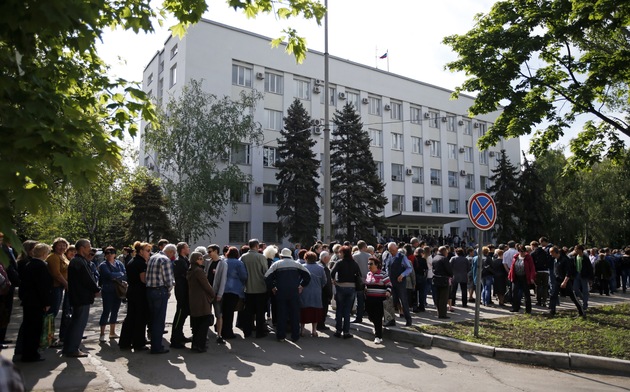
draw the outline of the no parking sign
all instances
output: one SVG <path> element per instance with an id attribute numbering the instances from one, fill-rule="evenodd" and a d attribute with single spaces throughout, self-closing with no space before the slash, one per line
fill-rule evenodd
<path id="1" fill-rule="evenodd" d="M 467 212 L 469 218 L 475 227 L 483 231 L 490 230 L 494 225 L 496 221 L 497 213 L 496 205 L 492 197 L 488 194 L 484 192 L 479 192 L 472 195 L 468 202 Z"/>

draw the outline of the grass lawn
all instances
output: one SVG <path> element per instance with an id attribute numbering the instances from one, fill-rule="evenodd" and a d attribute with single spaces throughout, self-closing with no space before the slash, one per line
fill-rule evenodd
<path id="1" fill-rule="evenodd" d="M 576 310 L 559 312 L 554 318 L 544 315 L 533 315 L 521 314 L 515 316 L 480 320 L 479 337 L 474 338 L 474 321 L 430 326 L 413 327 L 421 332 L 436 335 L 446 336 L 496 347 L 558 352 L 571 352 L 630 360 L 630 304 L 588 308 L 588 319 L 575 318 Z"/>

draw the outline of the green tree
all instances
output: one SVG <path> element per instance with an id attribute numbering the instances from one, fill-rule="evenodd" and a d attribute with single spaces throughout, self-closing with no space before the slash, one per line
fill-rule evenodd
<path id="1" fill-rule="evenodd" d="M 522 171 L 518 179 L 518 194 L 519 204 L 521 207 L 519 217 L 520 237 L 526 241 L 537 240 L 541 235 L 541 231 L 545 226 L 545 217 L 548 213 L 547 204 L 544 197 L 545 188 L 545 184 L 540 177 L 536 161 L 530 162 L 523 152 L 524 163 Z"/>
<path id="2" fill-rule="evenodd" d="M 465 34 L 446 37 L 443 41 L 458 53 L 458 59 L 445 65 L 451 71 L 463 71 L 471 77 L 455 90 L 455 96 L 464 91 L 476 92 L 476 98 L 470 109 L 472 116 L 502 109 L 493 127 L 478 141 L 482 149 L 497 143 L 502 137 L 511 138 L 532 133 L 534 127 L 545 124 L 547 129 L 540 129 L 534 133 L 531 150 L 537 157 L 543 155 L 581 115 L 588 115 L 583 130 L 570 143 L 571 157 L 567 162 L 569 167 L 588 167 L 606 156 L 616 159 L 624 157 L 624 143 L 619 136 L 630 136 L 628 109 L 628 84 L 630 80 L 630 41 L 628 35 L 630 16 L 630 3 L 613 0 L 505 0 L 496 2 L 488 14 L 478 14 L 476 26 Z"/>
<path id="3" fill-rule="evenodd" d="M 262 95 L 254 91 L 249 94 L 242 93 L 240 99 L 235 101 L 228 97 L 219 98 L 202 90 L 202 82 L 192 80 L 183 89 L 179 97 L 168 102 L 163 110 L 159 109 L 158 126 L 149 128 L 144 135 L 148 147 L 157 153 L 157 160 L 169 209 L 169 215 L 175 231 L 181 240 L 188 242 L 213 234 L 232 195 L 242 192 L 252 178 L 240 170 L 238 164 L 246 162 L 237 158 L 247 159 L 252 143 L 259 143 L 262 137 L 261 125 L 254 121 L 254 107 Z"/>
<path id="4" fill-rule="evenodd" d="M 319 206 L 317 202 L 319 195 L 317 178 L 319 165 L 316 155 L 312 150 L 316 143 L 311 136 L 311 118 L 299 99 L 295 99 L 289 108 L 287 114 L 278 144 L 278 160 L 276 165 L 279 170 L 275 175 L 278 182 L 278 207 L 277 214 L 279 221 L 279 234 L 283 237 L 288 235 L 291 242 L 298 242 L 307 247 L 313 244 L 317 236 L 319 225 Z"/>
<path id="5" fill-rule="evenodd" d="M 489 178 L 494 184 L 486 190 L 493 195 L 497 208 L 497 213 L 495 234 L 498 242 L 504 243 L 510 240 L 520 240 L 520 235 L 518 218 L 521 212 L 518 198 L 519 188 L 519 169 L 512 165 L 504 150 L 502 150 L 501 155 L 499 159 L 497 168 L 492 170 L 493 175 Z"/>
<path id="6" fill-rule="evenodd" d="M 373 229 L 380 230 L 384 229 L 385 225 L 382 212 L 388 201 L 384 194 L 384 184 L 379 177 L 376 164 L 371 153 L 369 135 L 363 128 L 362 120 L 351 103 L 347 103 L 341 111 L 337 110 L 332 118 L 335 128 L 332 132 L 333 137 L 331 143 L 331 166 L 332 208 L 336 221 L 337 231 L 345 233 L 346 238 L 355 240 L 362 239 L 370 243 L 375 243 L 376 239 L 372 232 Z"/>
<path id="7" fill-rule="evenodd" d="M 61 183 L 79 190 L 88 190 L 98 185 L 99 176 L 106 167 L 115 169 L 121 166 L 121 150 L 118 144 L 126 131 L 135 136 L 139 116 L 150 122 L 155 120 L 153 108 L 147 96 L 134 84 L 122 79 L 112 79 L 107 75 L 108 67 L 98 55 L 96 45 L 102 38 L 104 29 L 121 28 L 126 30 L 152 32 L 155 21 L 162 23 L 170 14 L 179 21 L 171 29 L 174 34 L 182 35 L 187 26 L 200 20 L 207 7 L 206 0 L 165 0 L 157 11 L 147 0 L 129 0 L 90 2 L 71 0 L 24 1 L 6 0 L 0 3 L 0 97 L 0 165 L 3 169 L 0 173 L 0 229 L 11 242 L 19 246 L 19 240 L 12 230 L 15 224 L 12 218 L 14 211 L 26 211 L 32 215 L 40 210 L 50 211 L 53 207 L 50 196 Z M 250 17 L 263 13 L 274 13 L 281 19 L 300 15 L 320 23 L 326 9 L 318 2 L 313 0 L 228 0 L 227 5 L 242 10 Z M 303 60 L 306 50 L 305 40 L 292 29 L 287 29 L 281 39 L 287 39 L 286 50 L 294 54 L 298 61 Z"/>

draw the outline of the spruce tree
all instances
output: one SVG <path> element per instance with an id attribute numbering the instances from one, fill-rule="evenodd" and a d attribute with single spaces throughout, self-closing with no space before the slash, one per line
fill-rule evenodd
<path id="1" fill-rule="evenodd" d="M 126 232 L 128 240 L 126 244 L 130 244 L 137 240 L 156 243 L 160 238 L 165 238 L 172 242 L 177 242 L 177 239 L 171 226 L 170 221 L 166 213 L 166 202 L 161 188 L 157 180 L 150 177 L 144 177 L 139 184 L 132 189 L 130 202 L 132 206 L 131 211 L 131 215 L 127 223 Z"/>
<path id="2" fill-rule="evenodd" d="M 524 166 L 519 178 L 519 194 L 518 196 L 520 205 L 524 207 L 520 211 L 519 219 L 520 221 L 520 234 L 523 239 L 527 241 L 536 240 L 544 233 L 547 221 L 548 211 L 544 198 L 545 188 L 545 184 L 540 176 L 537 163 L 528 161 L 523 152 L 524 162 Z"/>
<path id="3" fill-rule="evenodd" d="M 305 247 L 314 244 L 319 226 L 319 206 L 317 202 L 319 195 L 317 178 L 319 165 L 316 155 L 312 150 L 315 144 L 311 136 L 312 125 L 310 116 L 299 100 L 295 99 L 288 110 L 287 115 L 284 119 L 284 128 L 281 132 L 278 149 L 278 161 L 276 165 L 279 170 L 275 177 L 279 182 L 277 191 L 278 199 L 278 207 L 277 214 L 279 221 L 279 234 L 283 237 L 288 236 L 291 242 L 299 242 Z"/>
<path id="4" fill-rule="evenodd" d="M 518 197 L 519 189 L 519 169 L 512 165 L 504 150 L 503 149 L 496 169 L 492 170 L 493 175 L 489 178 L 494 184 L 488 188 L 488 192 L 492 194 L 497 206 L 497 216 L 495 230 L 496 238 L 499 243 L 504 243 L 510 240 L 519 240 L 519 225 L 518 218 L 521 213 Z"/>
<path id="5" fill-rule="evenodd" d="M 335 128 L 332 132 L 333 137 L 331 143 L 331 168 L 332 210 L 335 216 L 335 221 L 337 232 L 345 232 L 346 239 L 357 240 L 362 239 L 370 243 L 375 243 L 376 239 L 372 232 L 373 228 L 380 230 L 385 227 L 382 211 L 387 203 L 387 199 L 384 195 L 384 184 L 378 176 L 377 168 L 370 149 L 370 139 L 368 134 L 363 128 L 360 117 L 352 105 L 348 102 L 341 111 L 337 110 L 334 115 L 333 120 Z"/>

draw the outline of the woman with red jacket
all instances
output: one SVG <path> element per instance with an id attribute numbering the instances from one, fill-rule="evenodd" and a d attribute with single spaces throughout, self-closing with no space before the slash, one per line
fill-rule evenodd
<path id="1" fill-rule="evenodd" d="M 535 282 L 536 270 L 533 259 L 523 244 L 517 246 L 518 253 L 513 256 L 512 265 L 508 274 L 508 280 L 512 282 L 512 289 L 513 295 L 511 312 L 519 312 L 520 308 L 522 295 L 525 295 L 526 307 L 526 313 L 531 313 L 531 298 L 529 294 L 529 286 Z"/>

